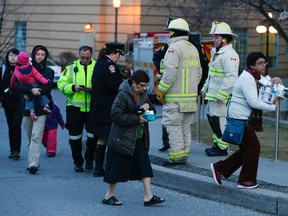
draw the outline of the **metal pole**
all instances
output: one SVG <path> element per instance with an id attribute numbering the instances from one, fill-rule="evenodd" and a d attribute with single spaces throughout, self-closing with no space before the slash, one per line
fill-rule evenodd
<path id="1" fill-rule="evenodd" d="M 280 103 L 278 107 L 276 107 L 275 116 L 275 132 L 274 147 L 274 161 L 277 162 L 278 162 L 278 155 L 279 139 L 279 123 L 280 107 Z"/>
<path id="2" fill-rule="evenodd" d="M 268 63 L 266 66 L 265 76 L 266 75 L 268 75 L 269 61 L 269 26 L 265 26 L 267 27 L 266 38 L 266 60 Z"/>
<path id="3" fill-rule="evenodd" d="M 196 142 L 199 143 L 200 141 L 200 128 L 201 112 L 201 97 L 199 94 L 197 101 L 198 108 L 197 113 L 196 129 Z"/>
<path id="4" fill-rule="evenodd" d="M 117 32 L 118 18 L 118 9 L 116 6 L 115 11 L 115 40 L 113 41 L 117 42 Z"/>

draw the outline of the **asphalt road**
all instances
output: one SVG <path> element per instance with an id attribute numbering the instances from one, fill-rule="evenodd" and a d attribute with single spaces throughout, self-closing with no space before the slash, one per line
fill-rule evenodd
<path id="1" fill-rule="evenodd" d="M 25 131 L 22 131 L 22 138 L 21 159 L 18 161 L 8 159 L 9 149 L 6 121 L 2 107 L 0 110 L 0 134 L 1 138 L 0 145 L 0 216 L 12 216 L 19 215 L 23 216 L 56 215 L 66 216 L 97 215 L 140 215 L 175 215 L 179 216 L 206 215 L 204 216 L 215 215 L 224 216 L 237 215 L 254 216 L 267 215 L 247 209 L 222 203 L 195 197 L 165 188 L 153 185 L 152 187 L 154 194 L 164 197 L 166 202 L 157 206 L 143 207 L 143 194 L 142 183 L 137 181 L 119 184 L 116 189 L 117 198 L 123 202 L 123 206 L 118 207 L 103 205 L 101 201 L 106 191 L 107 186 L 102 179 L 93 177 L 92 173 L 74 173 L 70 149 L 68 142 L 68 132 L 59 128 L 58 137 L 58 146 L 56 158 L 47 158 L 44 146 L 41 150 L 40 171 L 35 175 L 31 175 L 26 171 L 27 163 L 27 143 Z M 53 95 L 65 118 L 65 97 L 59 93 L 57 89 L 53 89 Z"/>

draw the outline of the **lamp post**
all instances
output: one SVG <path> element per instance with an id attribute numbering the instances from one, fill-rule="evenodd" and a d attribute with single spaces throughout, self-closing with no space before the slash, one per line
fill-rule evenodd
<path id="1" fill-rule="evenodd" d="M 261 24 L 256 27 L 256 32 L 260 34 L 266 33 L 266 61 L 269 63 L 269 35 L 270 33 L 273 34 L 277 33 L 277 31 L 274 27 L 269 25 L 269 21 L 266 19 L 263 21 L 259 23 Z M 269 65 L 268 63 L 266 66 L 266 70 L 265 75 L 268 75 L 268 69 Z M 268 13 L 269 17 L 272 18 L 272 13 Z"/>
<path id="2" fill-rule="evenodd" d="M 121 5 L 121 0 L 113 0 L 113 6 L 115 9 L 115 36 L 114 34 L 115 38 L 114 41 L 117 42 L 117 32 L 118 18 L 118 9 Z"/>

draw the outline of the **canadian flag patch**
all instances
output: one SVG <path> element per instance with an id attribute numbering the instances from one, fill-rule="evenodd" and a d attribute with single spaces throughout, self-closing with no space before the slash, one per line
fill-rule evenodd
<path id="1" fill-rule="evenodd" d="M 174 53 L 174 50 L 168 50 L 168 53 Z"/>
<path id="2" fill-rule="evenodd" d="M 236 61 L 238 59 L 235 58 L 231 58 L 231 61 Z"/>

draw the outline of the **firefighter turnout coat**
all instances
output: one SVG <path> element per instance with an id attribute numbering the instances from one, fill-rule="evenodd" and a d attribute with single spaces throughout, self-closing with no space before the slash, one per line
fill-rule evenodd
<path id="1" fill-rule="evenodd" d="M 164 100 L 162 120 L 162 124 L 166 126 L 169 137 L 170 150 L 169 154 L 169 158 L 172 162 L 179 163 L 186 163 L 189 155 L 191 140 L 191 125 L 194 120 L 197 107 L 196 99 L 197 99 L 198 84 L 202 75 L 198 50 L 188 40 L 188 36 L 180 36 L 169 39 L 168 43 L 169 47 L 166 53 L 163 61 L 164 65 L 164 73 L 158 87 L 164 94 Z"/>
<path id="2" fill-rule="evenodd" d="M 206 93 L 205 99 L 209 101 L 216 102 L 218 99 L 226 103 L 229 97 L 232 92 L 234 84 L 238 76 L 239 60 L 239 56 L 233 48 L 231 44 L 229 44 L 221 48 L 216 54 L 216 48 L 211 49 L 211 61 L 209 64 L 209 70 L 208 77 L 202 89 L 202 91 Z M 223 114 L 225 116 L 226 114 L 226 110 Z"/>

